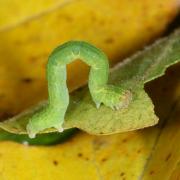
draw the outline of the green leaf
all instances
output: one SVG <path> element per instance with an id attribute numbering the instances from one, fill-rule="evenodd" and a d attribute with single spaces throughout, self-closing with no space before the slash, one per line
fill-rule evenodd
<path id="1" fill-rule="evenodd" d="M 38 134 L 36 137 L 37 138 L 29 138 L 27 134 L 13 134 L 3 130 L 0 130 L 0 141 L 5 141 L 9 140 L 25 144 L 30 145 L 53 145 L 58 143 L 62 143 L 63 142 L 69 138 L 78 131 L 76 130 L 78 129 L 73 129 L 75 128 L 66 130 L 62 133 L 53 132 L 53 133 Z"/>
<path id="2" fill-rule="evenodd" d="M 110 134 L 138 129 L 154 125 L 158 123 L 158 118 L 154 112 L 154 106 L 151 100 L 147 94 L 144 90 L 144 84 L 154 79 L 163 75 L 167 67 L 180 61 L 180 28 L 176 32 L 169 36 L 158 41 L 151 46 L 147 48 L 143 51 L 136 54 L 130 58 L 125 60 L 112 69 L 110 76 L 110 83 L 118 86 L 124 89 L 129 90 L 132 94 L 132 100 L 128 107 L 118 110 L 113 110 L 110 108 L 103 106 L 97 109 L 90 96 L 89 89 L 85 87 L 74 92 L 70 96 L 70 104 L 67 111 L 65 119 L 64 128 L 67 129 L 74 127 L 79 128 L 89 133 L 94 134 Z M 32 114 L 43 106 L 47 106 L 47 102 L 43 102 L 35 107 L 28 110 L 10 119 L 4 121 L 0 123 L 0 127 L 5 130 L 14 133 L 22 134 L 27 133 L 26 128 L 29 118 Z M 55 129 L 50 129 L 42 132 L 42 133 L 55 131 Z"/>

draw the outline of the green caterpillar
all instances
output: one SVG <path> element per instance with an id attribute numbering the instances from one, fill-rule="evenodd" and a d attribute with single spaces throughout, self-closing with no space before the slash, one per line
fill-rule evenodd
<path id="1" fill-rule="evenodd" d="M 63 132 L 63 124 L 66 111 L 68 107 L 69 101 L 69 95 L 66 83 L 66 65 L 77 59 L 80 59 L 89 65 L 91 68 L 89 76 L 88 86 L 93 100 L 98 108 L 100 107 L 101 103 L 113 109 L 119 109 L 125 105 L 127 105 L 127 91 L 123 90 L 118 87 L 111 85 L 107 85 L 109 72 L 109 66 L 107 56 L 100 50 L 86 42 L 78 41 L 70 41 L 56 48 L 49 57 L 47 68 L 48 92 L 49 94 L 48 105 L 34 114 L 33 114 L 28 123 L 27 128 L 28 133 L 31 138 L 35 137 L 36 133 L 48 128 L 56 128 L 59 132 Z"/>

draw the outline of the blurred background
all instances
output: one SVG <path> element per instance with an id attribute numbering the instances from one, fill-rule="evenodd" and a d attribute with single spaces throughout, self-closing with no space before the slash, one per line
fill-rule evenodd
<path id="1" fill-rule="evenodd" d="M 47 97 L 47 83 L 45 77 L 45 68 L 48 58 L 48 56 L 55 47 L 69 40 L 82 40 L 87 41 L 102 49 L 108 55 L 111 65 L 115 64 L 144 46 L 150 43 L 165 32 L 168 26 L 174 20 L 178 13 L 179 5 L 177 0 L 145 0 L 133 1 L 123 0 L 119 1 L 115 0 L 93 0 L 89 1 L 85 0 L 41 0 L 37 1 L 33 0 L 28 1 L 18 0 L 1 0 L 0 13 L 0 78 L 0 95 L 1 99 L 0 110 L 0 117 L 4 119 L 15 114 Z M 86 83 L 88 74 L 88 66 L 84 64 L 79 60 L 68 65 L 68 86 L 70 91 L 78 88 Z"/>

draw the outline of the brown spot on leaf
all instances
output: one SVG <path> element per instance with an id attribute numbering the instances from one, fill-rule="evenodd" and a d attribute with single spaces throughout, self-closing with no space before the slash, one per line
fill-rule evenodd
<path id="1" fill-rule="evenodd" d="M 58 161 L 56 160 L 54 160 L 53 163 L 56 167 L 58 165 Z"/>
<path id="2" fill-rule="evenodd" d="M 111 44 L 115 41 L 114 40 L 113 38 L 107 38 L 106 40 L 105 38 L 105 43 L 110 44 Z"/>
<path id="3" fill-rule="evenodd" d="M 60 14 L 58 17 L 58 18 L 66 20 L 68 22 L 72 22 L 73 21 L 73 17 L 66 14 L 62 14 L 64 15 Z"/>
<path id="4" fill-rule="evenodd" d="M 167 161 L 171 158 L 172 154 L 170 153 L 166 156 L 165 161 Z"/>
<path id="5" fill-rule="evenodd" d="M 103 162 L 107 161 L 107 158 L 103 158 L 102 157 L 101 162 Z"/>
<path id="6" fill-rule="evenodd" d="M 81 152 L 76 155 L 80 158 L 82 158 L 88 161 L 90 159 L 87 157 L 83 157 L 83 154 Z"/>
<path id="7" fill-rule="evenodd" d="M 82 157 L 84 155 L 82 153 L 78 153 L 77 155 L 78 157 Z"/>
<path id="8" fill-rule="evenodd" d="M 121 177 L 125 175 L 124 171 L 123 173 L 122 171 L 120 174 Z"/>
<path id="9" fill-rule="evenodd" d="M 125 139 L 122 140 L 123 143 L 126 143 L 127 141 L 126 137 Z"/>
<path id="10" fill-rule="evenodd" d="M 84 159 L 88 161 L 90 159 L 87 157 Z"/>
<path id="11" fill-rule="evenodd" d="M 32 63 L 38 60 L 38 57 L 36 56 L 31 56 L 29 59 L 31 63 L 32 61 Z"/>
<path id="12" fill-rule="evenodd" d="M 154 174 L 154 171 L 152 169 L 149 174 L 152 175 Z"/>
<path id="13" fill-rule="evenodd" d="M 31 78 L 23 78 L 22 81 L 24 83 L 30 83 L 34 80 Z"/>

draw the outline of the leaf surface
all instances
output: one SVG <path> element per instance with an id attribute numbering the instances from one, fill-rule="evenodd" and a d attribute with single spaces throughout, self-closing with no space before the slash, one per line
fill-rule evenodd
<path id="1" fill-rule="evenodd" d="M 81 133 L 76 135 L 72 138 L 62 144 L 47 147 L 35 146 L 29 146 L 8 141 L 4 142 L 0 141 L 0 148 L 1 160 L 0 167 L 1 177 L 5 177 L 5 179 L 15 180 L 20 178 L 23 180 L 30 180 L 35 178 L 39 180 L 58 179 L 76 179 L 81 180 L 85 179 L 89 180 L 94 179 L 122 179 L 139 180 L 164 179 L 178 179 L 179 175 L 179 163 L 178 163 L 180 155 L 179 148 L 179 139 L 180 137 L 177 129 L 180 125 L 179 116 L 179 108 L 176 102 L 179 102 L 180 92 L 180 70 L 179 72 L 180 66 L 176 65 L 168 69 L 166 75 L 161 77 L 150 83 L 146 86 L 146 90 L 150 95 L 156 107 L 156 112 L 161 120 L 160 125 L 141 130 L 104 136 L 99 136 L 89 135 L 85 133 Z"/>

